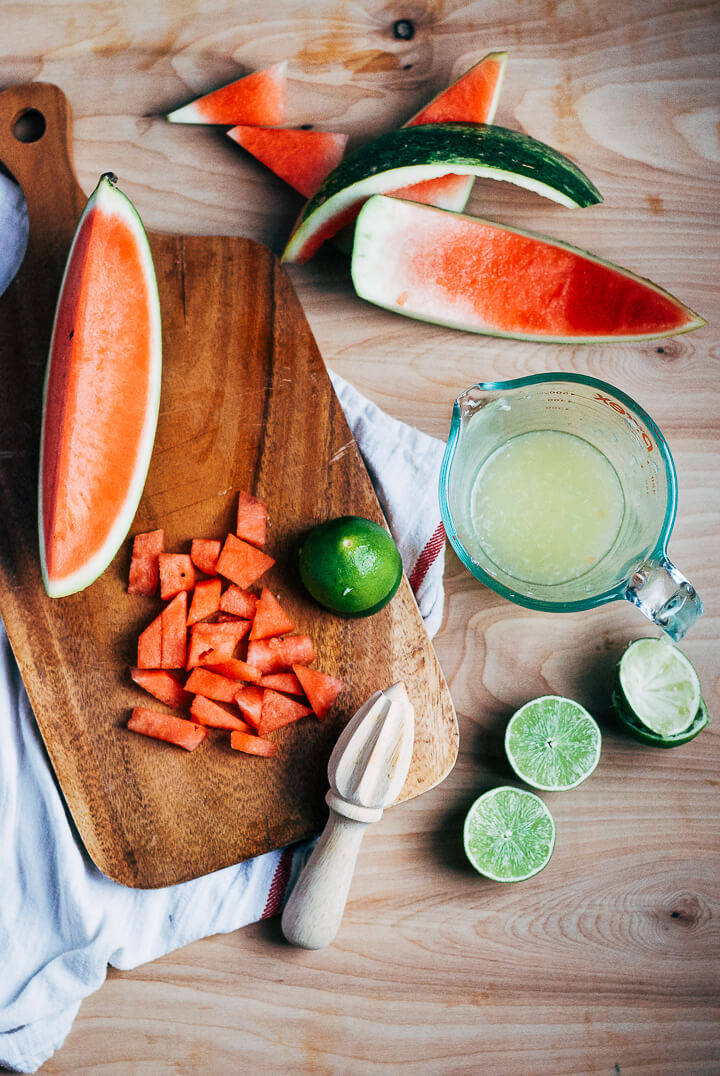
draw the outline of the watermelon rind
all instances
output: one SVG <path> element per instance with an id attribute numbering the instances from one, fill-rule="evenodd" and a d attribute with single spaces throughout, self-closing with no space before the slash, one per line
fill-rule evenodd
<path id="1" fill-rule="evenodd" d="M 420 125 L 387 132 L 343 160 L 304 207 L 282 255 L 283 262 L 305 261 L 316 249 L 318 232 L 328 237 L 336 219 L 343 224 L 343 214 L 375 194 L 381 194 L 450 172 L 507 181 L 542 195 L 567 207 L 586 207 L 603 201 L 601 195 L 587 176 L 563 154 L 526 134 L 495 125 L 447 123 Z"/>
<path id="2" fill-rule="evenodd" d="M 489 62 L 499 63 L 499 71 L 489 106 L 483 115 L 466 116 L 453 116 L 453 120 L 458 122 L 493 123 L 497 109 L 507 64 L 507 52 L 494 52 L 488 54 L 481 60 L 463 73 L 460 77 L 429 101 L 403 124 L 404 128 L 424 123 L 436 123 L 441 121 L 432 119 L 423 121 L 418 119 L 440 101 L 450 95 L 456 87 Z M 450 191 L 434 188 L 434 196 L 428 201 L 435 206 L 457 212 L 464 211 L 471 195 L 475 180 L 475 175 L 465 175 L 463 185 L 455 183 L 459 176 L 448 173 L 454 181 Z M 351 221 L 332 237 L 331 243 L 344 254 L 350 257 L 352 250 L 355 222 Z M 394 197 L 416 199 L 403 188 L 387 192 Z"/>
<path id="3" fill-rule="evenodd" d="M 104 173 L 81 214 L 69 252 L 61 284 L 54 318 L 47 366 L 44 380 L 40 445 L 38 496 L 38 518 L 40 563 L 43 582 L 48 596 L 58 598 L 79 592 L 95 581 L 109 566 L 132 525 L 144 488 L 153 448 L 159 412 L 162 368 L 162 338 L 160 304 L 156 276 L 148 239 L 140 217 L 132 203 L 116 186 L 117 178 L 113 173 Z M 146 420 L 138 446 L 134 474 L 109 528 L 103 545 L 76 571 L 60 579 L 50 578 L 47 566 L 45 539 L 42 480 L 44 459 L 45 425 L 48 406 L 48 388 L 55 333 L 67 278 L 78 238 L 85 218 L 96 209 L 121 217 L 131 230 L 142 257 L 149 299 L 151 361 Z"/>
<path id="4" fill-rule="evenodd" d="M 490 336 L 536 342 L 583 344 L 628 342 L 679 335 L 705 325 L 705 320 L 661 287 L 649 280 L 566 242 L 520 228 L 501 225 L 496 222 L 385 196 L 374 196 L 365 203 L 357 219 L 351 266 L 353 285 L 359 297 L 387 310 L 418 320 L 459 330 Z M 528 237 L 584 257 L 648 288 L 672 302 L 686 317 L 685 323 L 679 327 L 661 331 L 634 334 L 558 335 L 503 330 L 491 325 L 478 326 L 471 324 L 454 314 L 449 305 L 445 314 L 408 308 L 407 298 L 401 305 L 392 301 L 391 297 L 403 292 L 403 283 L 395 277 L 393 258 L 388 257 L 388 249 L 396 258 L 404 239 L 412 243 L 412 235 L 420 232 L 430 215 L 457 217 L 491 226 L 494 230 Z"/>

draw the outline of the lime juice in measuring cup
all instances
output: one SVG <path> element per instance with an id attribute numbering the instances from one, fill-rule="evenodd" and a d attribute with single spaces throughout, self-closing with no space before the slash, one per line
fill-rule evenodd
<path id="1" fill-rule="evenodd" d="M 625 597 L 674 640 L 680 640 L 704 609 L 693 587 L 668 559 L 666 550 L 676 512 L 676 474 L 668 446 L 653 420 L 627 395 L 599 380 L 573 374 L 547 374 L 501 383 L 481 383 L 463 392 L 456 401 L 440 476 L 440 504 L 447 536 L 463 563 L 478 579 L 512 601 L 531 608 L 555 612 L 576 611 Z"/>

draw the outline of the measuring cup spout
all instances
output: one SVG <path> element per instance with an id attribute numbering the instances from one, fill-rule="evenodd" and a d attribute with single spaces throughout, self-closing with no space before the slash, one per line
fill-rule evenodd
<path id="1" fill-rule="evenodd" d="M 680 641 L 703 612 L 703 603 L 692 585 L 670 561 L 664 556 L 657 560 L 647 561 L 637 569 L 629 582 L 625 597 L 640 609 L 646 617 L 660 628 L 675 642 Z"/>

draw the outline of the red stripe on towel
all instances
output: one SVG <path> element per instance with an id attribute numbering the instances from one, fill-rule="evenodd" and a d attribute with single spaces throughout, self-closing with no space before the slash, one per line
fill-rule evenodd
<path id="1" fill-rule="evenodd" d="M 443 523 L 440 522 L 419 555 L 409 578 L 410 586 L 414 593 L 418 591 L 429 569 L 442 550 L 446 537 Z"/>
<path id="2" fill-rule="evenodd" d="M 275 870 L 268 894 L 267 900 L 261 918 L 263 919 L 271 917 L 279 913 L 281 909 L 284 895 L 289 879 L 293 852 L 293 848 L 284 848 Z"/>

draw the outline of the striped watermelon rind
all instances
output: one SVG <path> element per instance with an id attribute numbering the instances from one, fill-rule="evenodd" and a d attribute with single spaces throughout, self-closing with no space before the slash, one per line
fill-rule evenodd
<path id="1" fill-rule="evenodd" d="M 324 239 L 332 236 L 335 222 L 341 227 L 348 212 L 374 194 L 382 194 L 450 172 L 507 181 L 535 192 L 568 207 L 586 207 L 603 201 L 600 193 L 588 177 L 563 154 L 529 135 L 495 125 L 447 123 L 416 126 L 390 131 L 362 147 L 340 163 L 306 204 L 294 228 L 282 256 L 284 262 L 306 261 Z"/>

